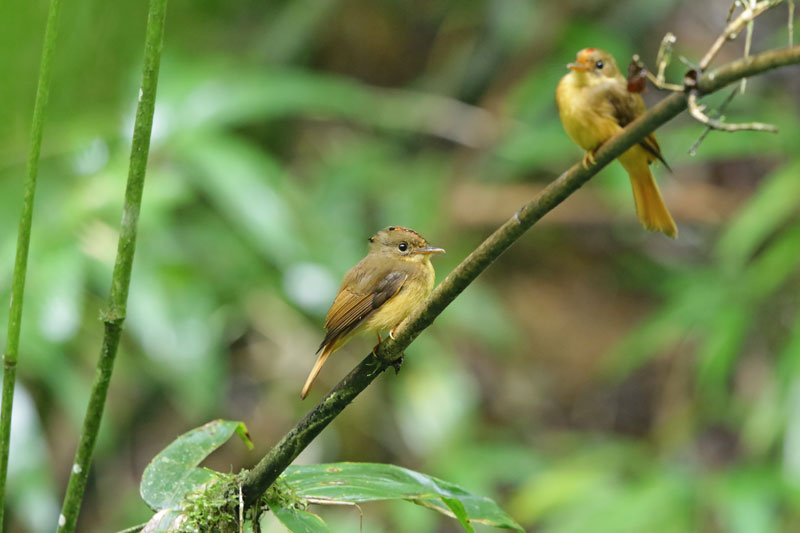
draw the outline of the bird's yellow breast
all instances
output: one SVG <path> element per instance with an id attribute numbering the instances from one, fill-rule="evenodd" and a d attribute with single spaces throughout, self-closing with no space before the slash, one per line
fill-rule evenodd
<path id="1" fill-rule="evenodd" d="M 369 331 L 391 330 L 407 317 L 415 307 L 431 294 L 434 284 L 435 276 L 432 264 L 426 259 L 420 266 L 419 271 L 407 279 L 397 294 L 391 298 L 378 309 L 372 315 L 366 322 L 364 328 Z"/>
<path id="2" fill-rule="evenodd" d="M 558 85 L 556 93 L 556 101 L 561 121 L 569 137 L 584 150 L 593 151 L 603 143 L 622 129 L 614 117 L 612 106 L 605 97 L 601 87 L 592 87 L 581 84 L 578 76 L 574 73 L 569 73 L 562 78 Z"/>

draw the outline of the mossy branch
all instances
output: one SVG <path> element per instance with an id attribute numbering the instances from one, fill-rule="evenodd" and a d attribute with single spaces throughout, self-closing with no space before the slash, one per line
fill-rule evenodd
<path id="1" fill-rule="evenodd" d="M 438 315 L 496 259 L 533 225 L 626 150 L 687 108 L 687 93 L 673 93 L 657 104 L 598 149 L 595 155 L 596 165 L 587 169 L 578 163 L 562 174 L 493 233 L 452 271 L 425 302 L 397 329 L 395 340 L 386 340 L 377 350 L 377 358 L 371 354 L 366 357 L 342 380 L 288 433 L 265 456 L 255 467 L 240 476 L 246 506 L 253 504 L 308 444 L 363 390 L 382 372 L 391 366 L 418 335 L 433 322 Z M 790 48 L 771 51 L 738 60 L 709 72 L 698 78 L 692 89 L 702 96 L 717 91 L 738 80 L 784 66 L 800 63 L 800 45 Z"/>
<path id="2" fill-rule="evenodd" d="M 108 309 L 103 317 L 104 327 L 104 337 L 76 454 L 63 504 L 58 526 L 58 532 L 71 532 L 75 529 L 98 433 L 125 317 L 146 168 L 149 150 L 163 38 L 167 0 L 151 0 L 148 13 L 142 80 L 135 120 L 127 182 L 116 259 L 112 277 Z"/>
<path id="3" fill-rule="evenodd" d="M 45 112 L 47 105 L 52 74 L 52 66 L 61 8 L 61 0 L 52 0 L 48 12 L 36 96 L 35 100 L 23 200 L 19 226 L 12 284 L 10 309 L 6 342 L 3 358 L 3 373 L 2 406 L 0 413 L 0 531 L 3 523 L 10 442 L 11 420 L 20 338 L 24 291 L 25 287 L 35 194 L 43 133 Z"/>

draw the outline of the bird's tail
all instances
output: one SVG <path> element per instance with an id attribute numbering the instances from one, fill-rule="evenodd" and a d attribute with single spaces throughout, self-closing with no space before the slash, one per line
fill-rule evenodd
<path id="1" fill-rule="evenodd" d="M 678 232 L 675 223 L 666 206 L 656 183 L 643 154 L 630 154 L 636 147 L 623 154 L 620 160 L 630 177 L 638 218 L 643 226 L 650 231 L 660 231 L 672 238 L 677 238 Z"/>
<path id="2" fill-rule="evenodd" d="M 313 366 L 301 391 L 301 399 L 305 399 L 312 385 L 329 355 L 338 347 L 335 341 L 333 341 L 325 345 L 322 350 Z"/>

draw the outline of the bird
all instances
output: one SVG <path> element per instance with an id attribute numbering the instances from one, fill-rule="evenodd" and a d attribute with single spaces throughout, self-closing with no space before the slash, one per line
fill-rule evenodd
<path id="1" fill-rule="evenodd" d="M 369 238 L 369 250 L 367 255 L 345 274 L 337 295 L 327 314 L 325 325 L 327 332 L 317 351 L 318 357 L 301 391 L 301 399 L 306 397 L 321 368 L 329 356 L 344 345 L 354 334 L 362 332 L 375 332 L 379 343 L 373 349 L 373 354 L 382 341 L 381 331 L 389 330 L 390 337 L 394 338 L 394 331 L 413 309 L 431 293 L 434 285 L 435 273 L 430 257 L 434 254 L 445 253 L 444 249 L 430 246 L 427 241 L 414 230 L 398 226 L 388 226 Z"/>
<path id="2" fill-rule="evenodd" d="M 620 72 L 613 57 L 606 51 L 595 48 L 585 48 L 577 53 L 575 62 L 567 64 L 569 72 L 561 78 L 556 90 L 556 101 L 561 122 L 569 137 L 586 152 L 583 162 L 584 167 L 594 163 L 594 153 L 602 144 L 622 130 L 625 126 L 645 112 L 646 107 L 640 94 L 628 91 L 627 81 Z M 650 134 L 639 143 L 620 155 L 618 159 L 629 175 L 639 221 L 648 230 L 662 232 L 671 238 L 677 238 L 678 230 L 665 204 L 649 167 L 650 162 L 659 160 L 669 169 L 654 135 Z"/>

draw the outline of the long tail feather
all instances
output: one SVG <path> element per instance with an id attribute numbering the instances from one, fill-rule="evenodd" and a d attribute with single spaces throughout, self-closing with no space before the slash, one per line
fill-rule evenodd
<path id="1" fill-rule="evenodd" d="M 312 368 L 302 389 L 301 394 L 301 399 L 305 399 L 312 385 L 329 355 L 336 349 L 335 341 L 325 345 Z"/>
<path id="2" fill-rule="evenodd" d="M 620 157 L 620 161 L 628 173 L 630 178 L 638 217 L 642 225 L 650 231 L 660 231 L 672 238 L 676 238 L 678 234 L 678 229 L 664 202 L 660 192 L 643 154 L 629 154 L 635 150 L 631 149 Z"/>

